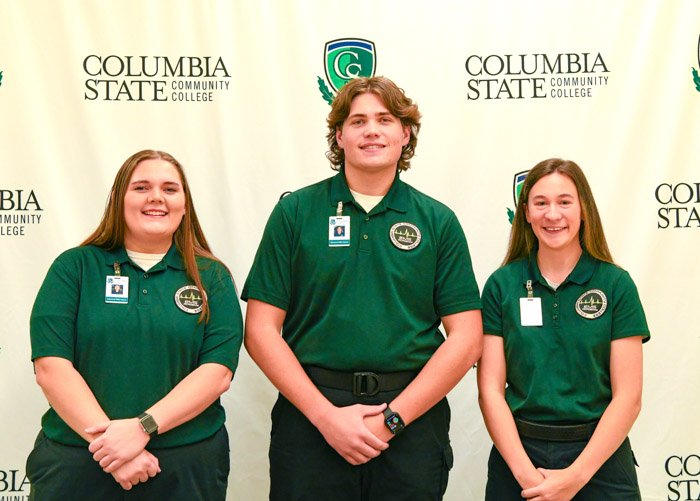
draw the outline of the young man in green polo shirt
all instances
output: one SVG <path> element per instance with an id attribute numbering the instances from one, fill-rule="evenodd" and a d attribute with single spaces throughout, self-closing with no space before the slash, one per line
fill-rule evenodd
<path id="1" fill-rule="evenodd" d="M 408 168 L 417 143 L 420 115 L 416 106 L 390 79 L 376 77 L 354 79 L 342 88 L 335 100 L 328 118 L 329 158 L 338 175 L 293 193 L 281 200 L 272 212 L 241 297 L 249 302 L 246 323 L 246 348 L 281 394 L 273 410 L 270 452 L 271 499 L 405 500 L 441 500 L 453 458 L 448 436 L 449 410 L 445 396 L 480 357 L 482 342 L 480 300 L 463 231 L 453 211 L 401 181 L 398 173 Z M 446 339 L 438 330 L 441 321 L 447 334 Z"/>

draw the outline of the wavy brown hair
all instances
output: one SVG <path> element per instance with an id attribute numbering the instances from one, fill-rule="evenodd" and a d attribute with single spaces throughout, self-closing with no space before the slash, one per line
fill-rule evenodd
<path id="1" fill-rule="evenodd" d="M 593 257 L 610 263 L 614 263 L 607 244 L 598 210 L 591 190 L 583 171 L 575 162 L 558 158 L 552 158 L 540 162 L 530 170 L 524 182 L 520 193 L 511 231 L 508 250 L 502 266 L 522 258 L 528 256 L 537 244 L 537 239 L 530 224 L 526 221 L 525 208 L 528 202 L 530 192 L 535 184 L 542 178 L 553 173 L 558 173 L 569 177 L 576 187 L 581 207 L 582 222 L 579 231 L 579 241 L 582 247 Z"/>
<path id="2" fill-rule="evenodd" d="M 205 257 L 221 262 L 211 251 L 199 223 L 193 203 L 188 183 L 181 164 L 171 155 L 165 152 L 153 150 L 143 150 L 134 154 L 126 160 L 118 171 L 111 189 L 103 217 L 95 231 L 80 244 L 81 246 L 94 245 L 110 251 L 123 245 L 126 226 L 124 215 L 124 199 L 132 174 L 140 162 L 147 160 L 160 159 L 172 164 L 177 171 L 180 177 L 185 197 L 185 213 L 181 222 L 173 236 L 173 241 L 184 260 L 187 274 L 195 283 L 200 291 L 204 291 L 201 281 L 196 260 L 197 256 Z M 209 321 L 209 310 L 206 294 L 202 294 L 203 304 L 200 320 Z"/>
<path id="3" fill-rule="evenodd" d="M 417 135 L 420 129 L 420 123 L 421 115 L 416 104 L 406 96 L 404 90 L 400 88 L 392 81 L 385 77 L 355 78 L 343 86 L 334 100 L 327 121 L 328 129 L 327 138 L 329 150 L 326 154 L 334 170 L 339 170 L 345 160 L 344 150 L 338 146 L 336 135 L 337 129 L 341 129 L 350 112 L 351 104 L 354 98 L 363 93 L 374 93 L 380 97 L 391 114 L 398 118 L 403 126 L 409 126 L 410 130 L 409 142 L 402 149 L 402 153 L 398 163 L 398 171 L 406 171 L 410 166 L 410 159 L 414 156 L 417 143 Z"/>

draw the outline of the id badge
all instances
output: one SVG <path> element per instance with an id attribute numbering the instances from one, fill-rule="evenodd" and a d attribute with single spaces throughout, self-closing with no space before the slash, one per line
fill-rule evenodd
<path id="1" fill-rule="evenodd" d="M 521 326 L 543 326 L 542 316 L 541 298 L 537 297 L 520 298 L 520 308 Z"/>
<path id="2" fill-rule="evenodd" d="M 342 246 L 350 246 L 350 216 L 331 216 L 329 219 L 329 247 Z"/>
<path id="3" fill-rule="evenodd" d="M 129 278 L 125 276 L 106 276 L 105 303 L 128 303 L 128 298 Z"/>

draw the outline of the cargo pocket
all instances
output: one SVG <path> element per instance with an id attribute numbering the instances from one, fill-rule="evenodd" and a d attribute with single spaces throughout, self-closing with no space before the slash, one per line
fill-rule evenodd
<path id="1" fill-rule="evenodd" d="M 442 449 L 443 459 L 443 466 L 441 475 L 440 488 L 440 493 L 438 499 L 442 499 L 446 491 L 449 477 L 449 473 L 453 466 L 454 460 L 453 451 L 449 443 Z"/>

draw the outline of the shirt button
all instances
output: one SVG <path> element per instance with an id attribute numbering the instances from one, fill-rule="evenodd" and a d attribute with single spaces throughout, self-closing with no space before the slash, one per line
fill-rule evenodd
<path id="1" fill-rule="evenodd" d="M 558 315 L 554 314 L 556 315 L 553 315 L 553 320 L 557 320 L 558 319 Z"/>
<path id="2" fill-rule="evenodd" d="M 364 234 L 363 237 L 364 240 L 367 240 L 369 238 L 368 234 Z"/>
<path id="3" fill-rule="evenodd" d="M 553 305 L 554 308 L 557 308 L 558 306 L 557 302 L 556 304 L 555 302 Z"/>
<path id="4" fill-rule="evenodd" d="M 370 218 L 368 215 L 365 219 L 365 221 L 369 221 L 370 219 Z"/>
<path id="5" fill-rule="evenodd" d="M 148 278 L 148 273 L 145 273 L 143 276 L 143 278 L 146 278 L 144 279 Z"/>
<path id="6" fill-rule="evenodd" d="M 147 294 L 149 292 L 145 289 L 143 289 L 142 292 L 143 294 Z"/>

